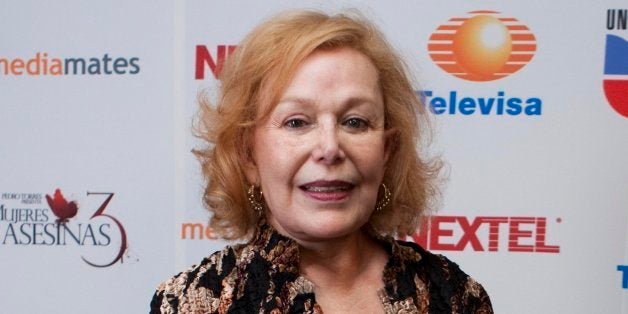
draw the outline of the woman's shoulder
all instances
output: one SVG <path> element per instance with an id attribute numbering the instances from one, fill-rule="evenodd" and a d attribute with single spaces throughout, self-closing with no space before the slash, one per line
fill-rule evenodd
<path id="1" fill-rule="evenodd" d="M 463 309 L 476 309 L 472 313 L 493 313 L 490 299 L 484 287 L 461 269 L 458 264 L 440 254 L 436 254 L 426 250 L 416 243 L 397 240 L 395 242 L 403 256 L 405 256 L 407 271 L 414 273 L 415 277 L 424 282 L 425 286 L 429 292 L 430 306 L 439 306 L 435 303 L 445 302 L 450 304 L 453 307 L 459 307 Z"/>
<path id="2" fill-rule="evenodd" d="M 151 313 L 168 313 L 180 311 L 185 312 L 187 306 L 199 306 L 208 310 L 211 308 L 213 302 L 217 302 L 223 288 L 221 284 L 225 278 L 231 274 L 233 270 L 241 259 L 245 256 L 250 249 L 244 245 L 240 244 L 238 245 L 228 246 L 221 250 L 216 252 L 205 258 L 198 264 L 194 265 L 159 284 L 153 296 L 151 303 Z M 186 310 L 192 310 L 191 307 Z"/>

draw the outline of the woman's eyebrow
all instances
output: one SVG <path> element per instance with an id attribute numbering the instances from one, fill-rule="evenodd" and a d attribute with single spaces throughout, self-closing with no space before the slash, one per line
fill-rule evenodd
<path id="1" fill-rule="evenodd" d="M 293 103 L 303 105 L 314 106 L 315 104 L 314 100 L 308 98 L 298 97 L 288 97 L 284 98 L 281 98 L 278 103 L 278 104 L 283 103 Z"/>
<path id="2" fill-rule="evenodd" d="M 377 104 L 378 102 L 377 100 L 370 97 L 354 96 L 355 97 L 350 97 L 342 102 L 343 105 L 349 106 L 353 106 L 366 103 Z M 315 106 L 315 101 L 311 99 L 307 98 L 299 97 L 287 97 L 279 100 L 278 104 L 283 103 L 292 103 L 309 106 Z"/>

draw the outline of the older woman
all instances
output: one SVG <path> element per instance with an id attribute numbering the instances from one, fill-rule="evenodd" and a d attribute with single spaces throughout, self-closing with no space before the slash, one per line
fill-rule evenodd
<path id="1" fill-rule="evenodd" d="M 424 132 L 424 109 L 417 97 L 401 61 L 373 25 L 361 18 L 343 15 L 331 16 L 314 12 L 292 12 L 277 16 L 260 25 L 247 36 L 224 67 L 221 77 L 221 94 L 215 110 L 204 101 L 201 113 L 201 137 L 208 142 L 208 147 L 198 152 L 208 184 L 203 201 L 213 214 L 210 222 L 216 233 L 227 239 L 249 239 L 246 244 L 235 245 L 213 254 L 199 264 L 160 285 L 150 305 L 155 313 L 493 313 L 489 297 L 481 286 L 444 257 L 430 253 L 415 244 L 394 240 L 392 236 L 403 236 L 416 230 L 425 208 L 437 192 L 432 182 L 438 171 L 438 163 L 421 160 L 416 148 Z"/>

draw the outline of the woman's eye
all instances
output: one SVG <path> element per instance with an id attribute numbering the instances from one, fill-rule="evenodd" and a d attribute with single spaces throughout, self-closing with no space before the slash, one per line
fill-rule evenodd
<path id="1" fill-rule="evenodd" d="M 287 121 L 286 121 L 284 125 L 289 128 L 301 128 L 305 126 L 306 126 L 307 123 L 304 120 L 300 119 L 291 119 Z"/>
<path id="2" fill-rule="evenodd" d="M 354 129 L 362 130 L 367 128 L 368 126 L 367 120 L 366 122 L 365 120 L 358 118 L 348 118 L 343 124 L 348 127 Z"/>

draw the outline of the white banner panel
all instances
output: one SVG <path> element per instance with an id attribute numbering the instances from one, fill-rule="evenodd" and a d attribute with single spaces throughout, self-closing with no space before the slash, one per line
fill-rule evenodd
<path id="1" fill-rule="evenodd" d="M 4 282 L 0 291 L 2 313 L 145 313 L 155 284 L 172 273 L 174 245 L 173 236 L 173 153 L 172 4 L 168 1 L 154 1 L 149 4 L 132 1 L 66 1 L 62 2 L 30 1 L 2 1 L 0 5 L 0 132 L 5 140 L 0 147 L 0 276 Z"/>

